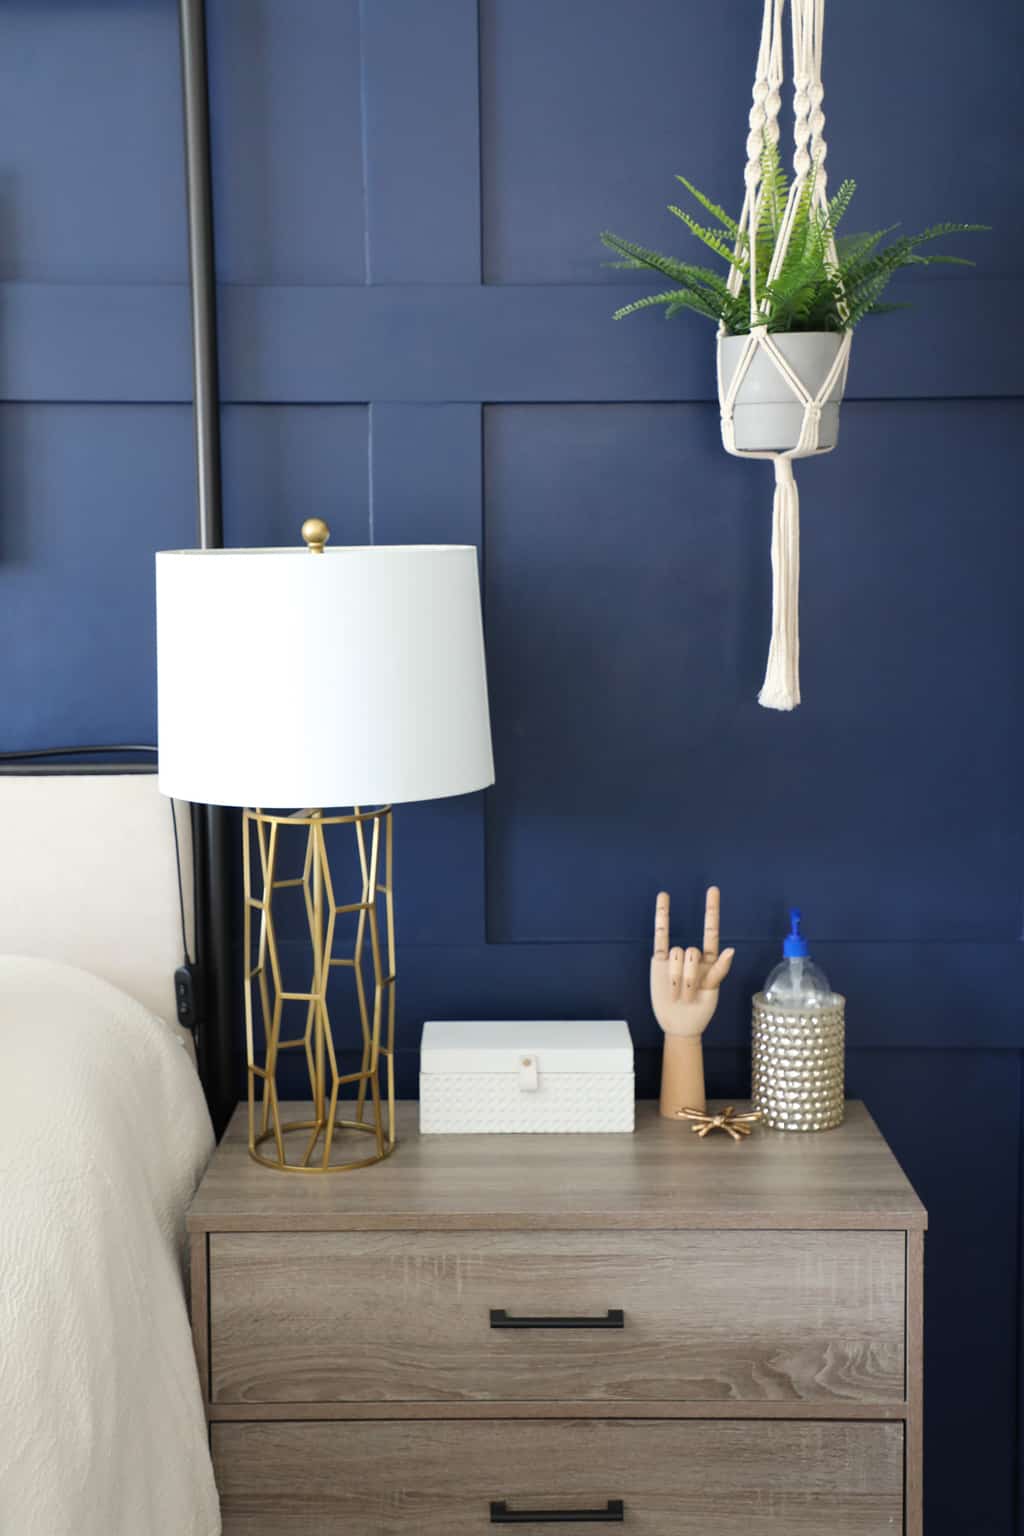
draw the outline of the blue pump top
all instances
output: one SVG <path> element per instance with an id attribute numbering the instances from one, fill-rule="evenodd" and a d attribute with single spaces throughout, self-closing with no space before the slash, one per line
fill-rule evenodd
<path id="1" fill-rule="evenodd" d="M 783 940 L 783 954 L 785 958 L 806 958 L 809 954 L 809 948 L 807 940 L 800 932 L 802 917 L 800 909 L 790 909 L 791 931 Z"/>

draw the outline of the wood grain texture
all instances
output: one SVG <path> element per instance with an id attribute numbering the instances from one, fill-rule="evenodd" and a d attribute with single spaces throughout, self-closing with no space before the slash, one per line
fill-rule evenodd
<path id="1" fill-rule="evenodd" d="M 489 1502 L 506 1499 L 511 1508 L 603 1507 L 608 1499 L 623 1498 L 628 1529 L 654 1536 L 815 1536 L 893 1536 L 902 1529 L 903 1428 L 896 1424 L 594 1422 L 215 1425 L 212 1438 L 226 1536 L 409 1536 L 476 1536 L 489 1529 Z"/>
<path id="2" fill-rule="evenodd" d="M 908 1235 L 907 1272 L 907 1407 L 905 1489 L 906 1508 L 904 1536 L 923 1536 L 923 1333 L 924 1311 L 924 1233 L 911 1231 Z"/>
<path id="3" fill-rule="evenodd" d="M 197 1367 L 204 1398 L 210 1395 L 210 1340 L 208 1270 L 208 1236 L 194 1233 L 190 1237 L 189 1268 L 189 1304 L 193 1344 Z"/>
<path id="4" fill-rule="evenodd" d="M 398 1115 L 399 1146 L 392 1158 L 364 1173 L 320 1178 L 274 1174 L 252 1163 L 246 1152 L 244 1116 L 237 1111 L 189 1214 L 192 1231 L 247 1231 L 552 1230 L 729 1228 L 919 1229 L 927 1225 L 924 1209 L 862 1103 L 850 1103 L 844 1125 L 826 1133 L 802 1136 L 759 1129 L 741 1146 L 722 1136 L 699 1140 L 683 1125 L 661 1121 L 655 1104 L 639 1103 L 635 1136 L 418 1136 L 416 1103 L 402 1103 Z M 300 1107 L 286 1106 L 287 1119 Z"/>
<path id="5" fill-rule="evenodd" d="M 699 1140 L 643 1104 L 634 1137 L 417 1137 L 415 1104 L 400 1108 L 400 1145 L 393 1159 L 361 1176 L 304 1180 L 271 1173 L 250 1163 L 238 1117 L 214 1159 L 191 1215 L 194 1236 L 210 1243 L 210 1309 L 215 1400 L 208 1407 L 227 1536 L 329 1536 L 357 1531 L 363 1536 L 465 1536 L 488 1529 L 491 1498 L 520 1507 L 594 1506 L 623 1497 L 628 1525 L 651 1536 L 821 1536 L 920 1536 L 920 1267 L 926 1214 L 862 1105 L 852 1105 L 841 1129 L 807 1138 L 757 1130 L 748 1144 Z M 623 1331 L 491 1332 L 490 1307 L 512 1313 L 596 1314 L 623 1307 Z"/>
<path id="6" fill-rule="evenodd" d="M 215 1403 L 207 1405 L 210 1422 L 367 1421 L 436 1420 L 440 1415 L 447 1421 L 547 1419 L 655 1419 L 706 1419 L 712 1413 L 716 1418 L 743 1420 L 834 1420 L 904 1422 L 907 1416 L 905 1403 L 884 1404 L 844 1402 L 839 1409 L 834 1400 L 787 1400 L 742 1402 L 672 1401 L 621 1402 L 575 1400 L 571 1402 L 542 1401 L 410 1402 Z"/>
<path id="7" fill-rule="evenodd" d="M 712 1405 L 749 1401 L 897 1402 L 904 1398 L 905 1237 L 895 1232 L 790 1232 L 598 1233 L 589 1234 L 215 1234 L 211 1236 L 212 1397 L 217 1402 L 600 1401 L 612 1402 L 701 1401 Z M 613 1307 L 625 1311 L 623 1329 L 492 1329 L 490 1309 L 503 1307 L 512 1317 L 603 1317 Z"/>

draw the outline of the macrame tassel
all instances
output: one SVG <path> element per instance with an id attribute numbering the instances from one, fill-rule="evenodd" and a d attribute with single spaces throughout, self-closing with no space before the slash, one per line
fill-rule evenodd
<path id="1" fill-rule="evenodd" d="M 759 695 L 759 703 L 766 708 L 788 711 L 800 704 L 799 669 L 799 498 L 790 457 L 776 456 L 771 559 L 773 578 L 773 613 L 771 642 L 763 685 Z"/>

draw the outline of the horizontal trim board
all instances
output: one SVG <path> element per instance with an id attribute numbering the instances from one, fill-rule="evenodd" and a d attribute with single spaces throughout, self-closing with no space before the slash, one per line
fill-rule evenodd
<path id="1" fill-rule="evenodd" d="M 294 1421 L 357 1421 L 551 1419 L 605 1419 L 790 1420 L 829 1422 L 901 1422 L 907 1417 L 907 1405 L 844 1404 L 841 1416 L 833 1404 L 790 1401 L 769 1401 L 723 1404 L 717 1401 L 650 1403 L 603 1401 L 599 1402 L 530 1400 L 525 1402 L 466 1403 L 416 1402 L 403 1404 L 383 1403 L 208 1403 L 208 1419 L 227 1422 Z"/>
<path id="2" fill-rule="evenodd" d="M 942 1046 L 932 1049 L 894 1044 L 887 1047 L 848 1046 L 846 1054 L 846 1084 L 848 1097 L 863 1094 L 871 1105 L 887 1106 L 892 1081 L 913 1077 L 915 1101 L 946 1074 L 969 1082 L 1009 1074 L 1016 1084 L 1021 1050 L 1013 1046 L 975 1050 L 966 1046 Z M 706 1082 L 711 1096 L 728 1102 L 745 1101 L 750 1095 L 751 1052 L 750 1035 L 740 1043 L 720 1043 L 717 1037 L 718 1017 L 705 1038 L 704 1059 Z M 639 1106 L 659 1098 L 663 1054 L 660 1033 L 649 1012 L 634 1017 L 634 1033 L 644 1041 L 635 1047 L 634 1066 L 636 1101 Z M 396 1090 L 399 1098 L 418 1102 L 420 1077 L 419 1022 L 400 1023 L 395 1058 Z M 290 1070 L 290 1076 L 280 1073 L 281 1093 L 301 1093 L 306 1086 L 301 1073 Z M 346 1071 L 359 1069 L 358 1053 L 344 1042 L 339 1057 Z M 904 1109 L 900 1107 L 896 1121 L 890 1117 L 886 1129 L 891 1136 Z M 1017 1116 L 1012 1116 L 1015 1139 Z"/>
<path id="3" fill-rule="evenodd" d="M 714 331 L 685 317 L 668 324 L 646 315 L 618 325 L 610 317 L 621 292 L 614 286 L 435 285 L 313 286 L 220 285 L 221 395 L 223 403 L 362 403 L 370 401 L 602 402 L 707 401 L 714 397 Z M 73 285 L 10 283 L 0 286 L 5 350 L 4 400 L 179 403 L 191 400 L 187 287 L 183 285 Z M 1017 288 L 1009 280 L 957 276 L 955 295 L 948 279 L 923 278 L 914 285 L 914 308 L 859 329 L 852 354 L 848 399 L 914 399 L 1016 397 L 1024 392 L 1024 370 L 1001 316 L 1012 312 Z"/>
<path id="4" fill-rule="evenodd" d="M 849 1049 L 1002 1050 L 1024 1046 L 1024 1030 L 1018 998 L 1024 995 L 1024 946 L 1018 943 L 978 944 L 968 942 L 877 944 L 869 942 L 814 945 L 814 954 L 835 986 L 847 996 L 847 1044 Z M 450 1018 L 621 1018 L 629 1021 L 637 1051 L 662 1044 L 649 1004 L 649 943 L 545 943 L 404 946 L 398 932 L 398 994 L 401 1019 Z M 741 944 L 706 1043 L 710 1047 L 748 1047 L 750 1037 L 751 999 L 778 958 L 778 940 L 755 945 Z M 399 1023 L 398 1048 L 419 1046 L 419 1030 Z M 301 940 L 280 943 L 282 957 L 305 953 Z M 964 1002 L 963 977 L 976 979 L 969 1002 Z"/>
<path id="5" fill-rule="evenodd" d="M 457 1212 L 425 1224 L 418 1216 L 385 1211 L 353 1215 L 322 1214 L 315 1211 L 302 1214 L 300 1221 L 272 1215 L 226 1213 L 209 1223 L 202 1217 L 189 1217 L 189 1232 L 207 1231 L 212 1233 L 297 1231 L 310 1232 L 381 1232 L 432 1231 L 457 1232 L 482 1230 L 480 1217 Z M 600 1218 L 593 1210 L 550 1218 L 531 1218 L 528 1230 L 533 1232 L 641 1231 L 665 1230 L 664 1217 L 646 1221 L 634 1213 L 623 1219 Z M 830 1218 L 827 1230 L 880 1232 L 925 1229 L 925 1221 L 908 1213 L 877 1214 L 866 1210 Z M 720 1215 L 699 1216 L 686 1212 L 672 1231 L 764 1230 L 764 1210 L 753 1205 L 730 1212 L 728 1219 Z M 496 1233 L 527 1231 L 520 1212 L 489 1214 L 485 1230 Z M 785 1230 L 788 1224 L 782 1220 L 774 1230 Z M 788 1225 L 796 1227 L 796 1217 Z"/>

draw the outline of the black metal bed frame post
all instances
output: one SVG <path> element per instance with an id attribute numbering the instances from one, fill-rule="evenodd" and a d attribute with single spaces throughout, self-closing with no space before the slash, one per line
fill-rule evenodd
<path id="1" fill-rule="evenodd" d="M 202 549 L 223 546 L 215 271 L 210 156 L 209 104 L 204 0 L 179 0 L 185 143 L 196 462 L 198 493 L 198 543 Z M 232 1020 L 233 1009 L 231 916 L 231 818 L 225 807 L 192 806 L 196 879 L 196 932 L 202 979 L 199 1065 L 216 1132 L 221 1135 L 236 1099 Z"/>

